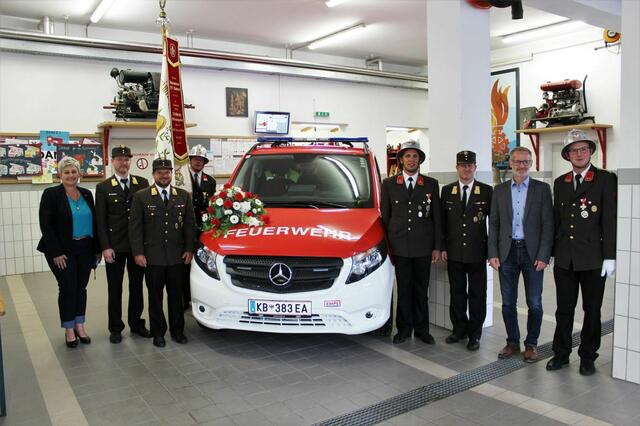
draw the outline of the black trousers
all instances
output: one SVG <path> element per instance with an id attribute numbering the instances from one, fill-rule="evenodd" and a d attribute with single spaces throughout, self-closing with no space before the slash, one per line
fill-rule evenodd
<path id="1" fill-rule="evenodd" d="M 76 324 L 83 324 L 85 320 L 87 297 L 86 289 L 95 257 L 93 242 L 92 238 L 88 237 L 81 240 L 74 240 L 72 244 L 72 250 L 71 254 L 67 254 L 66 269 L 60 269 L 54 264 L 52 256 L 45 255 L 47 262 L 57 281 L 59 289 L 58 300 L 59 314 L 62 328 L 71 328 Z"/>
<path id="2" fill-rule="evenodd" d="M 185 311 L 189 308 L 189 302 L 191 301 L 190 284 L 190 275 L 191 263 L 184 266 L 184 274 L 182 284 L 182 291 L 183 305 Z"/>
<path id="3" fill-rule="evenodd" d="M 147 289 L 148 287 L 150 330 L 152 336 L 157 337 L 164 336 L 167 330 L 167 323 L 163 309 L 163 297 L 164 289 L 166 286 L 169 323 L 169 328 L 171 335 L 184 332 L 184 315 L 182 297 L 182 282 L 184 274 L 184 263 L 167 266 L 147 265 L 145 274 Z"/>
<path id="4" fill-rule="evenodd" d="M 127 319 L 129 327 L 133 330 L 137 330 L 145 325 L 145 321 L 141 317 L 144 305 L 143 296 L 143 285 L 144 269 L 135 264 L 134 258 L 131 253 L 116 252 L 114 263 L 105 263 L 108 286 L 108 327 L 110 332 L 121 332 L 126 327 L 122 319 L 122 292 L 125 267 L 127 271 L 129 287 L 128 314 Z"/>
<path id="5" fill-rule="evenodd" d="M 575 271 L 554 266 L 554 275 L 556 286 L 557 309 L 555 314 L 556 320 L 556 326 L 553 343 L 553 349 L 555 354 L 561 357 L 568 357 L 572 350 L 572 342 L 571 338 L 573 327 L 574 315 L 577 302 L 579 288 L 582 292 L 582 296 L 584 316 L 583 325 L 581 332 L 581 341 L 578 352 L 579 356 L 584 359 L 595 360 L 598 356 L 597 352 L 601 342 L 601 307 L 603 299 L 606 277 L 600 277 L 601 270 Z"/>
<path id="6" fill-rule="evenodd" d="M 453 327 L 453 333 L 460 337 L 466 334 L 473 339 L 480 339 L 483 325 L 486 316 L 487 278 L 486 262 L 465 263 L 448 260 L 447 268 L 450 285 L 450 316 Z M 467 318 L 467 302 L 469 315 Z"/>
<path id="7" fill-rule="evenodd" d="M 395 269 L 397 285 L 397 301 L 396 324 L 399 334 L 406 337 L 410 336 L 414 330 L 416 335 L 421 335 L 429 332 L 428 295 L 428 288 L 430 276 L 431 261 L 431 257 L 418 257 L 412 258 L 395 256 Z"/>

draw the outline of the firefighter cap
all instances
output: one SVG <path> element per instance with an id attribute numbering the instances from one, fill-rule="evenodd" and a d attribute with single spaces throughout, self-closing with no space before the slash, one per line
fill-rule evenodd
<path id="1" fill-rule="evenodd" d="M 475 164 L 476 162 L 476 153 L 472 151 L 466 150 L 457 153 L 456 158 L 456 164 Z"/>
<path id="2" fill-rule="evenodd" d="M 570 130 L 566 136 L 565 135 L 564 144 L 561 153 L 562 158 L 570 162 L 569 155 L 569 147 L 573 144 L 577 142 L 587 142 L 589 145 L 591 155 L 596 151 L 596 145 L 594 141 L 590 139 L 586 133 L 582 130 L 573 128 L 575 129 Z"/>
<path id="3" fill-rule="evenodd" d="M 409 149 L 413 149 L 417 151 L 419 155 L 421 165 L 426 159 L 426 155 L 421 148 L 419 142 L 413 140 L 409 140 L 401 144 L 401 148 L 397 153 L 397 159 L 400 160 L 405 151 Z"/>
<path id="4" fill-rule="evenodd" d="M 111 157 L 114 158 L 118 156 L 125 156 L 130 158 L 132 157 L 131 150 L 130 148 L 124 145 L 120 145 L 112 148 Z"/>
<path id="5" fill-rule="evenodd" d="M 205 147 L 200 144 L 199 144 L 191 148 L 189 155 L 190 158 L 195 157 L 200 157 L 203 159 L 205 164 L 206 164 L 210 161 L 209 160 L 206 155 L 207 155 L 207 151 Z"/>
<path id="6" fill-rule="evenodd" d="M 156 158 L 155 160 L 154 158 L 152 165 L 152 169 L 155 173 L 156 170 L 162 169 L 166 169 L 173 170 L 173 166 L 171 160 L 162 158 Z"/>

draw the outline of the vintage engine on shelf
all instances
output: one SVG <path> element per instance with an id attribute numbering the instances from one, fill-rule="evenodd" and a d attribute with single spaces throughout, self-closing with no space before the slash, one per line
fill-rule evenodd
<path id="1" fill-rule="evenodd" d="M 158 111 L 158 105 L 160 81 L 160 73 L 156 72 L 148 72 L 134 71 L 129 69 L 125 70 L 120 70 L 113 68 L 109 74 L 115 79 L 119 88 L 118 92 L 111 106 L 117 119 L 155 119 Z"/>
<path id="2" fill-rule="evenodd" d="M 588 113 L 584 85 L 587 77 L 585 76 L 583 82 L 568 79 L 561 81 L 543 83 L 540 87 L 543 92 L 544 103 L 537 109 L 535 121 L 545 122 L 549 124 L 559 124 L 566 125 L 579 123 L 587 119 L 594 119 L 585 115 Z"/>

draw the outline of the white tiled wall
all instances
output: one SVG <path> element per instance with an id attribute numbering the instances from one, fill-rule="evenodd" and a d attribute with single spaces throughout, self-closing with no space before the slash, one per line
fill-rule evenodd
<path id="1" fill-rule="evenodd" d="M 429 288 L 429 319 L 430 323 L 451 330 L 453 329 L 449 314 L 450 298 L 449 280 L 445 263 L 438 263 L 431 266 L 431 272 Z M 487 264 L 487 312 L 485 322 L 483 327 L 489 327 L 493 325 L 493 271 Z"/>
<path id="2" fill-rule="evenodd" d="M 41 236 L 38 217 L 39 202 L 43 191 L 26 191 L 13 191 L 0 193 L 0 276 L 45 271 L 48 267 L 43 255 L 35 250 Z"/>
<path id="3" fill-rule="evenodd" d="M 617 265 L 615 295 L 614 350 L 613 357 L 613 377 L 640 384 L 640 185 L 618 185 L 618 216 Z"/>

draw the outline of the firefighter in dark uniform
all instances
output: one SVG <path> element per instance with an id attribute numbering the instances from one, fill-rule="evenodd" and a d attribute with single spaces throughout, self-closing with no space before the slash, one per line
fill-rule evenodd
<path id="1" fill-rule="evenodd" d="M 122 288 L 125 266 L 127 270 L 129 290 L 128 312 L 127 319 L 131 332 L 144 337 L 151 337 L 149 330 L 145 326 L 145 321 L 141 317 L 144 305 L 143 296 L 143 284 L 144 270 L 136 264 L 132 255 L 128 229 L 131 201 L 135 192 L 149 186 L 147 179 L 129 173 L 132 155 L 130 148 L 120 145 L 112 149 L 111 162 L 115 174 L 96 185 L 96 222 L 98 238 L 106 265 L 106 271 L 108 286 L 108 326 L 110 333 L 110 342 L 116 344 L 122 341 L 122 331 L 125 325 L 122 319 Z"/>
<path id="2" fill-rule="evenodd" d="M 207 209 L 210 197 L 215 193 L 216 187 L 216 182 L 214 178 L 203 171 L 204 167 L 209 161 L 206 155 L 207 152 L 203 145 L 197 145 L 190 150 L 190 166 L 189 171 L 192 182 L 192 198 L 197 229 L 196 232 L 196 243 L 199 241 L 200 231 L 202 227 L 202 215 Z M 188 310 L 190 306 L 190 265 L 186 265 L 185 278 L 183 282 L 183 297 L 184 309 Z"/>
<path id="3" fill-rule="evenodd" d="M 442 218 L 444 233 L 442 260 L 447 261 L 447 268 L 450 286 L 450 316 L 454 331 L 446 339 L 446 343 L 455 343 L 468 336 L 467 349 L 473 351 L 479 349 L 479 343 L 486 314 L 487 270 L 487 226 L 493 189 L 488 185 L 474 179 L 476 168 L 476 154 L 471 151 L 460 151 L 456 158 L 456 169 L 459 180 L 443 187 L 441 198 L 443 210 Z M 469 313 L 467 318 L 467 301 Z"/>
<path id="4" fill-rule="evenodd" d="M 595 371 L 594 361 L 598 356 L 601 338 L 601 308 L 606 277 L 614 275 L 616 250 L 617 180 L 614 174 L 591 165 L 591 157 L 597 146 L 582 130 L 573 129 L 566 136 L 561 154 L 564 159 L 571 162 L 572 171 L 557 178 L 554 183 L 554 214 L 555 220 L 554 273 L 557 303 L 556 326 L 553 343 L 554 356 L 546 365 L 547 370 L 557 370 L 568 364 L 572 346 L 572 333 L 575 310 L 579 289 L 582 293 L 584 316 L 578 353 L 581 358 L 579 372 L 583 375 L 592 375 Z"/>
<path id="5" fill-rule="evenodd" d="M 396 324 L 398 331 L 392 340 L 396 344 L 404 342 L 412 333 L 427 344 L 435 343 L 429 331 L 428 296 L 431 263 L 440 260 L 440 250 L 442 242 L 441 208 L 439 198 L 439 188 L 437 180 L 418 173 L 420 165 L 426 158 L 417 141 L 409 141 L 402 144 L 397 156 L 402 168 L 402 172 L 383 181 L 381 199 L 381 213 L 392 255 L 394 260 L 397 286 L 397 303 Z"/>
<path id="6" fill-rule="evenodd" d="M 169 327 L 172 339 L 181 344 L 188 342 L 184 332 L 184 314 L 182 300 L 182 282 L 184 275 L 184 266 L 191 262 L 193 254 L 195 238 L 195 222 L 190 194 L 184 190 L 171 185 L 173 167 L 170 160 L 157 159 L 152 162 L 154 183 L 150 188 L 139 191 L 134 195 L 129 226 L 132 250 L 136 263 L 145 269 L 145 277 L 148 290 L 150 326 L 154 346 L 165 347 L 164 335 L 167 329 L 167 324 L 163 310 L 163 292 L 166 285 L 168 303 Z"/>

